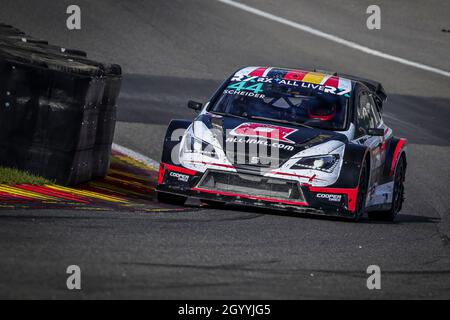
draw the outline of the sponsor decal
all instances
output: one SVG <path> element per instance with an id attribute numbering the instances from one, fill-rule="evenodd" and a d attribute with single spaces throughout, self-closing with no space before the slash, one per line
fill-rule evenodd
<path id="1" fill-rule="evenodd" d="M 264 94 L 259 94 L 251 92 L 243 91 L 228 90 L 224 90 L 224 94 L 232 95 L 236 95 L 252 97 L 262 99 L 266 98 Z"/>
<path id="2" fill-rule="evenodd" d="M 244 138 L 230 137 L 226 139 L 227 144 L 232 143 L 240 143 L 253 144 L 266 146 L 269 148 L 276 148 L 285 150 L 289 151 L 293 151 L 294 150 L 294 146 L 281 143 L 276 143 L 278 142 L 271 143 L 264 139 L 262 140 L 255 138 L 246 137 Z"/>
<path id="3" fill-rule="evenodd" d="M 246 91 L 250 91 L 256 94 L 264 93 L 263 92 L 263 83 L 259 83 L 253 84 L 253 81 L 238 81 L 240 82 L 233 83 L 229 85 L 228 85 L 227 89 L 234 89 L 237 91 L 245 90 Z"/>
<path id="4" fill-rule="evenodd" d="M 189 178 L 189 176 L 187 175 L 182 174 L 175 172 L 170 172 L 170 176 L 178 179 L 178 181 L 187 182 L 188 182 Z"/>
<path id="5" fill-rule="evenodd" d="M 236 92 L 247 91 L 253 92 L 255 94 L 261 94 L 264 90 L 266 84 L 276 84 L 305 89 L 316 90 L 326 93 L 341 96 L 349 97 L 351 90 L 351 83 L 347 79 L 325 76 L 324 74 L 308 73 L 302 77 L 298 76 L 298 81 L 293 75 L 288 73 L 289 76 L 284 78 L 278 77 L 270 77 L 236 74 L 231 80 L 232 83 L 226 89 L 234 89 L 233 93 L 229 94 L 236 94 Z"/>
<path id="6" fill-rule="evenodd" d="M 342 199 L 342 195 L 331 194 L 319 193 L 315 196 L 318 198 L 327 200 L 333 202 L 340 202 Z"/>
<path id="7" fill-rule="evenodd" d="M 237 86 L 245 87 L 245 83 L 270 83 L 268 84 L 274 83 L 274 79 L 280 79 L 278 78 L 274 78 L 258 76 L 237 75 L 236 75 L 231 79 L 231 82 L 238 82 Z"/>
<path id="8" fill-rule="evenodd" d="M 230 135 L 235 136 L 241 136 L 253 138 L 263 138 L 271 140 L 274 140 L 286 143 L 294 144 L 295 142 L 286 138 L 298 130 L 293 128 L 278 126 L 269 124 L 253 123 L 242 123 L 237 127 L 230 131 Z"/>

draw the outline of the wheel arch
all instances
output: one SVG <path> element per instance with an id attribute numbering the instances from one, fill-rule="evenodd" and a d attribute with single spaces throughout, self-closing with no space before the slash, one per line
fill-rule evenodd
<path id="1" fill-rule="evenodd" d="M 407 166 L 407 140 L 403 138 L 393 137 L 389 142 L 387 147 L 385 163 L 384 170 L 384 176 L 390 180 L 394 176 L 396 167 L 399 160 L 405 161 L 405 166 Z"/>
<path id="2" fill-rule="evenodd" d="M 369 148 L 363 145 L 353 144 L 351 143 L 346 146 L 346 148 L 340 175 L 335 185 L 337 187 L 350 188 L 354 188 L 358 187 L 363 163 L 367 164 L 369 169 L 368 172 L 370 175 L 370 157 Z"/>
<path id="3" fill-rule="evenodd" d="M 167 129 L 163 144 L 163 149 L 161 161 L 164 163 L 177 164 L 179 145 L 181 141 L 183 135 L 186 129 L 192 124 L 192 120 L 185 120 L 177 119 L 171 121 Z M 176 155 L 177 159 L 173 159 L 172 155 Z"/>

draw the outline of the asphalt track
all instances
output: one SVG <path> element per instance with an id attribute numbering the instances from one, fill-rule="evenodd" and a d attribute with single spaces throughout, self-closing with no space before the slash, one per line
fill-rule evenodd
<path id="1" fill-rule="evenodd" d="M 55 43 L 88 51 L 91 57 L 121 63 L 125 73 L 116 142 L 158 160 L 165 127 L 171 118 L 192 118 L 194 114 L 185 107 L 187 98 L 205 101 L 222 79 L 238 67 L 245 65 L 271 65 L 295 67 L 315 67 L 363 76 L 382 81 L 390 96 L 385 108 L 385 118 L 398 134 L 410 140 L 405 209 L 394 224 L 365 220 L 357 224 L 322 218 L 284 215 L 273 212 L 234 209 L 222 210 L 201 209 L 190 212 L 138 213 L 64 211 L 60 210 L 0 211 L 0 298 L 252 298 L 291 299 L 314 298 L 450 298 L 450 125 L 450 78 L 369 55 L 215 1 L 93 1 L 77 0 L 82 9 L 82 31 L 68 31 L 65 27 L 67 1 L 51 1 L 1 0 L 0 21 L 14 25 L 35 36 L 48 39 Z M 449 71 L 450 34 L 440 31 L 449 28 L 450 5 L 449 1 L 377 1 L 382 10 L 382 30 L 370 31 L 365 26 L 367 1 L 310 1 L 278 0 L 268 1 L 246 0 L 245 4 L 393 55 Z M 70 292 L 66 289 L 66 266 L 78 264 L 82 270 L 82 291 Z M 370 265 L 380 265 L 382 273 L 382 290 L 367 290 L 365 269 Z"/>

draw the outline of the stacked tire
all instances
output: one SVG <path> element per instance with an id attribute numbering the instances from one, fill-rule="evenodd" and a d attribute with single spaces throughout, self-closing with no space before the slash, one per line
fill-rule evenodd
<path id="1" fill-rule="evenodd" d="M 96 179 L 105 177 L 110 164 L 111 150 L 116 120 L 117 107 L 116 103 L 121 87 L 121 69 L 119 65 L 99 63 L 88 59 L 86 52 L 62 48 L 28 36 L 20 30 L 8 25 L 0 24 L 0 166 L 12 167 L 27 171 L 47 178 L 63 185 L 74 185 Z"/>

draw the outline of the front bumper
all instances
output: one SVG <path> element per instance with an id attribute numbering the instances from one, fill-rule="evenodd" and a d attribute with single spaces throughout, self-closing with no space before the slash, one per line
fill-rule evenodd
<path id="1" fill-rule="evenodd" d="M 314 187 L 307 185 L 300 185 L 290 180 L 269 178 L 250 173 L 235 173 L 227 171 L 208 170 L 204 173 L 198 172 L 181 167 L 162 163 L 160 166 L 157 191 L 164 192 L 207 200 L 211 200 L 240 205 L 275 209 L 295 212 L 348 217 L 353 217 L 355 213 L 357 188 L 350 188 Z"/>

